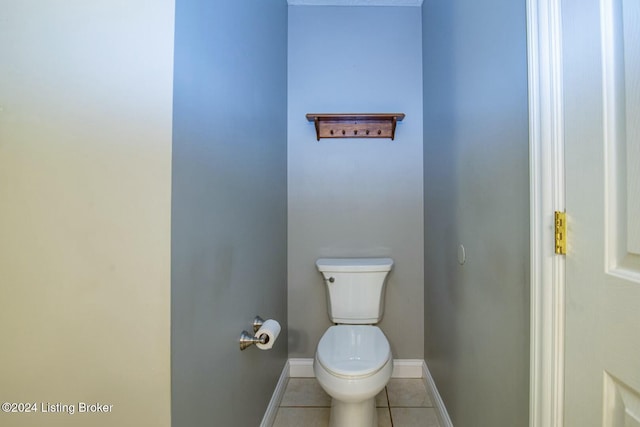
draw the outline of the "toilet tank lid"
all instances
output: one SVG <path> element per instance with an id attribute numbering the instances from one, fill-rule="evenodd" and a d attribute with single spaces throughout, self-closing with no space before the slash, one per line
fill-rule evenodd
<path id="1" fill-rule="evenodd" d="M 321 258 L 316 261 L 316 266 L 320 272 L 373 272 L 390 271 L 393 265 L 393 260 L 390 258 Z"/>

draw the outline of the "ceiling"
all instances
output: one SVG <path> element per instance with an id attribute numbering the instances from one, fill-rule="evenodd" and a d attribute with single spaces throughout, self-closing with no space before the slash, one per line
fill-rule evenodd
<path id="1" fill-rule="evenodd" d="M 299 5 L 322 6 L 421 6 L 423 1 L 424 0 L 288 0 L 288 5 Z"/>

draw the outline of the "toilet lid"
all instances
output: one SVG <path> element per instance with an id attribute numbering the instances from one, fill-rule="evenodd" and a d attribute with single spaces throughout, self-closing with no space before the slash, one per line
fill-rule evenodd
<path id="1" fill-rule="evenodd" d="M 329 328 L 321 338 L 317 350 L 317 358 L 326 370 L 340 376 L 354 377 L 369 376 L 380 370 L 391 357 L 391 353 L 388 341 L 385 335 L 377 326 L 365 325 L 337 325 Z"/>

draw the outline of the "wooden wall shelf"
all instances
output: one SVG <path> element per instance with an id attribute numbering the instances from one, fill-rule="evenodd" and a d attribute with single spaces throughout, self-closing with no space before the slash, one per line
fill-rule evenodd
<path id="1" fill-rule="evenodd" d="M 314 114 L 310 113 L 305 116 L 309 121 L 314 122 L 318 141 L 322 138 L 389 138 L 394 141 L 396 126 L 397 122 L 403 120 L 406 114 L 402 113 L 357 113 L 335 114 Z"/>

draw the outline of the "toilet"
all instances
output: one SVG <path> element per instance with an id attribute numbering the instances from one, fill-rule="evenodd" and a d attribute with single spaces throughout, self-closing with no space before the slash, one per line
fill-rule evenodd
<path id="1" fill-rule="evenodd" d="M 393 359 L 388 340 L 380 328 L 374 325 L 381 320 L 384 309 L 384 293 L 386 278 L 393 265 L 393 260 L 389 258 L 325 258 L 317 260 L 316 265 L 323 277 L 327 290 L 327 305 L 329 317 L 335 325 L 328 328 L 319 341 L 313 365 L 315 375 L 320 385 L 332 398 L 330 418 L 330 427 L 378 427 L 375 397 L 386 385 L 391 377 L 393 366 Z"/>

